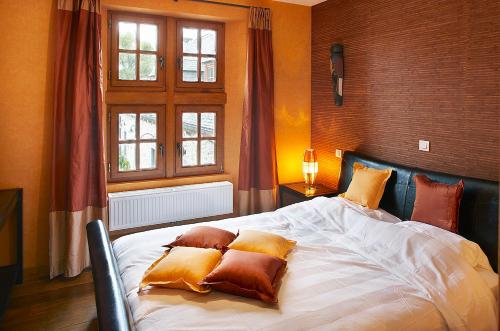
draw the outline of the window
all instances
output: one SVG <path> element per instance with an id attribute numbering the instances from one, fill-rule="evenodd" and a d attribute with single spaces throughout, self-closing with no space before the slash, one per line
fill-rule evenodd
<path id="1" fill-rule="evenodd" d="M 111 87 L 137 87 L 164 88 L 165 82 L 165 53 L 164 49 L 165 39 L 165 22 L 164 18 L 144 15 L 136 15 L 120 13 L 112 13 L 110 17 L 111 37 L 111 45 L 110 64 L 108 77 Z"/>
<path id="2" fill-rule="evenodd" d="M 110 162 L 110 180 L 158 178 L 165 175 L 165 165 L 164 158 L 165 154 L 164 133 L 164 106 L 112 106 L 110 112 L 110 153 L 112 162 Z"/>
<path id="3" fill-rule="evenodd" d="M 177 22 L 177 62 L 178 66 L 177 75 L 177 87 L 184 88 L 222 88 L 223 82 L 223 25 L 219 23 L 214 23 L 182 20 Z"/>
<path id="4" fill-rule="evenodd" d="M 213 172 L 222 169 L 223 148 L 222 144 L 223 114 L 221 106 L 200 106 L 177 106 L 176 117 L 176 147 L 177 151 L 176 160 L 176 173 L 181 174 L 187 174 Z"/>
<path id="5" fill-rule="evenodd" d="M 168 17 L 108 11 L 108 45 L 109 49 L 106 99 L 108 114 L 108 180 L 113 182 L 167 178 L 219 173 L 223 172 L 224 105 L 227 99 L 224 90 L 224 23 L 187 20 Z M 174 88 L 167 91 L 167 81 L 173 83 Z M 167 26 L 174 28 L 167 33 Z"/>

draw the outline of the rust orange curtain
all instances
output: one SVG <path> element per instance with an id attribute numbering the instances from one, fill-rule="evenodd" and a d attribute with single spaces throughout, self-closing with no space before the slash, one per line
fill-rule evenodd
<path id="1" fill-rule="evenodd" d="M 274 78 L 271 21 L 271 10 L 266 8 L 250 8 L 247 56 L 247 69 L 240 155 L 239 174 L 239 213 L 242 215 L 273 210 L 276 208 L 276 192 L 278 180 L 276 159 L 274 121 Z"/>
<path id="2" fill-rule="evenodd" d="M 68 277 L 76 276 L 90 264 L 86 234 L 86 223 L 96 219 L 107 219 L 102 116 L 101 19 L 99 0 L 59 0 L 57 9 L 55 75 L 54 92 L 54 120 L 51 201 L 49 220 L 50 230 L 50 278 L 63 274 Z"/>

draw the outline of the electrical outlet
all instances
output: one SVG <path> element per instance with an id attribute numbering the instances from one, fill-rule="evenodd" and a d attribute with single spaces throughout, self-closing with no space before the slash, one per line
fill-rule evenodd
<path id="1" fill-rule="evenodd" d="M 337 158 L 342 158 L 343 152 L 342 150 L 338 149 L 336 149 L 336 153 L 335 154 Z"/>
<path id="2" fill-rule="evenodd" d="M 429 152 L 430 148 L 430 142 L 425 140 L 419 140 L 419 150 L 422 151 Z"/>

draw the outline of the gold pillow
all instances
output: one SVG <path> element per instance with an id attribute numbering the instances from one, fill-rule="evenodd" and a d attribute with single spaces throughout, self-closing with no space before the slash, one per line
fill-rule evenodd
<path id="1" fill-rule="evenodd" d="M 210 291 L 209 287 L 197 284 L 217 266 L 220 261 L 222 254 L 219 250 L 190 247 L 175 247 L 167 251 L 147 269 L 139 286 L 139 291 L 149 285 L 189 290 L 201 293 L 206 293 Z"/>
<path id="2" fill-rule="evenodd" d="M 296 242 L 275 234 L 252 230 L 242 230 L 234 241 L 228 245 L 228 248 L 243 251 L 262 253 L 284 259 L 290 250 L 294 248 L 296 244 Z"/>
<path id="3" fill-rule="evenodd" d="M 339 196 L 347 199 L 372 209 L 377 209 L 384 192 L 386 184 L 392 172 L 392 169 L 382 169 L 384 170 L 370 168 L 360 163 L 355 162 L 353 166 L 353 174 L 352 179 L 347 191 Z"/>

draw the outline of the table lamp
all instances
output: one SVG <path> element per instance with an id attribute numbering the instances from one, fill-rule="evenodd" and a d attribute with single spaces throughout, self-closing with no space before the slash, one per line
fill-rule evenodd
<path id="1" fill-rule="evenodd" d="M 314 183 L 318 172 L 318 166 L 317 157 L 316 153 L 314 149 L 306 149 L 304 155 L 302 166 L 303 175 L 304 177 L 305 183 L 308 188 L 313 188 Z"/>

